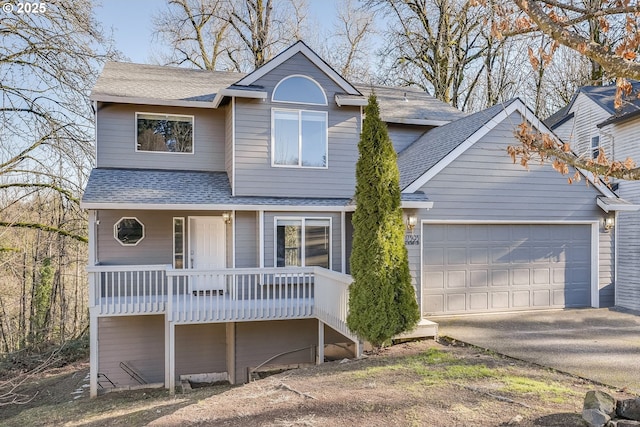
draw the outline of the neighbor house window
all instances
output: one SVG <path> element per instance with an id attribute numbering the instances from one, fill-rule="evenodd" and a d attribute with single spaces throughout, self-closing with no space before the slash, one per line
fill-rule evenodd
<path id="1" fill-rule="evenodd" d="M 276 219 L 276 267 L 304 266 L 317 266 L 326 268 L 330 268 L 330 247 L 331 225 L 330 219 L 282 219 Z"/>
<path id="2" fill-rule="evenodd" d="M 173 240 L 174 256 L 173 267 L 176 269 L 184 269 L 185 238 L 185 219 L 182 217 L 173 217 Z"/>
<path id="3" fill-rule="evenodd" d="M 273 109 L 272 138 L 273 142 L 272 149 L 273 154 L 272 165 L 277 166 L 309 167 L 322 168 L 327 168 L 327 112 L 300 110 L 289 110 Z"/>
<path id="4" fill-rule="evenodd" d="M 193 116 L 173 115 L 146 113 L 136 113 L 136 150 L 141 151 L 183 153 L 193 153 L 193 128 L 194 120 Z"/>
<path id="5" fill-rule="evenodd" d="M 114 226 L 114 237 L 124 246 L 136 246 L 145 236 L 144 226 L 136 217 L 122 217 Z"/>
<path id="6" fill-rule="evenodd" d="M 600 151 L 600 143 L 599 136 L 596 136 L 591 138 L 591 151 L 592 159 L 597 159 L 599 155 Z"/>

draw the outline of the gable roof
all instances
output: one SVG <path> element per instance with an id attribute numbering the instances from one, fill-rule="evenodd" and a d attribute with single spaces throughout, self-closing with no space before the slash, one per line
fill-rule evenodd
<path id="1" fill-rule="evenodd" d="M 303 55 L 321 70 L 349 95 L 362 95 L 356 88 L 338 73 L 326 62 L 302 41 L 298 41 L 291 46 L 280 53 L 265 64 L 252 72 L 248 74 L 234 84 L 241 86 L 249 86 L 255 83 L 256 81 L 270 72 L 298 53 Z"/>
<path id="2" fill-rule="evenodd" d="M 483 130 L 486 124 L 514 103 L 522 101 L 516 98 L 502 104 L 498 104 L 485 110 L 467 116 L 448 124 L 432 129 L 403 150 L 398 157 L 398 164 L 400 171 L 400 188 L 409 193 L 415 191 L 431 178 L 424 175 L 431 171 L 434 176 L 441 168 L 436 172 L 434 167 L 445 158 L 454 154 L 454 151 L 477 134 L 476 141 L 490 129 L 481 134 L 478 132 Z"/>
<path id="3" fill-rule="evenodd" d="M 439 100 L 423 90 L 411 87 L 399 87 L 357 84 L 356 87 L 367 97 L 373 92 L 376 96 L 380 109 L 380 115 L 383 121 L 390 123 L 435 126 L 440 126 L 464 117 L 468 115 L 444 102 Z"/>
<path id="4" fill-rule="evenodd" d="M 220 90 L 233 84 L 242 74 L 233 72 L 199 70 L 165 66 L 138 64 L 122 62 L 107 62 L 95 85 L 92 90 L 90 97 L 91 101 L 133 103 L 159 105 L 213 108 L 212 102 L 215 96 Z"/>
<path id="5" fill-rule="evenodd" d="M 417 140 L 400 153 L 398 159 L 398 164 L 400 171 L 400 186 L 403 193 L 409 193 L 417 191 L 426 183 L 484 136 L 496 126 L 517 111 L 535 128 L 544 133 L 552 133 L 518 97 L 501 104 L 499 104 L 451 123 L 431 130 Z M 606 197 L 619 199 L 612 191 L 604 186 L 596 183 L 592 174 L 586 171 L 580 170 L 583 176 L 592 183 L 597 190 Z"/>

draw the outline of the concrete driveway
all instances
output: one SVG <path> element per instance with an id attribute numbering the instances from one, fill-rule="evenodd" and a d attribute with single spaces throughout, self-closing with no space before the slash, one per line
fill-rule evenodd
<path id="1" fill-rule="evenodd" d="M 449 317 L 434 317 L 429 319 L 439 324 L 439 334 L 519 359 L 532 362 L 619 388 L 625 388 L 632 393 L 640 393 L 640 316 L 625 312 L 607 309 L 569 309 L 563 310 L 527 312 Z"/>

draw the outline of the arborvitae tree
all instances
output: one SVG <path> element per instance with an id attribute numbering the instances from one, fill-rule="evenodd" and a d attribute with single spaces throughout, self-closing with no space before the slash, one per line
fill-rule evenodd
<path id="1" fill-rule="evenodd" d="M 360 155 L 356 168 L 356 191 L 355 195 L 357 206 L 352 220 L 354 229 L 352 254 L 350 259 L 351 271 L 354 281 L 350 289 L 348 326 L 354 333 L 378 347 L 397 334 L 412 329 L 417 323 L 420 317 L 414 289 L 411 283 L 407 252 L 404 242 L 404 227 L 400 205 L 401 201 L 396 153 L 389 138 L 386 126 L 380 119 L 379 108 L 375 95 L 371 95 L 365 111 L 365 118 L 359 144 Z"/>

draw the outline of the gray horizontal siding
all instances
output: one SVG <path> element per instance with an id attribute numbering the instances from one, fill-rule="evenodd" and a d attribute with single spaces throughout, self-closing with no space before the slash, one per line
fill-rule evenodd
<path id="1" fill-rule="evenodd" d="M 218 324 L 180 325 L 175 327 L 175 365 L 176 381 L 180 375 L 223 372 L 228 372 L 226 358 L 226 326 L 223 322 Z"/>
<path id="2" fill-rule="evenodd" d="M 229 104 L 224 108 L 225 114 L 225 144 L 224 148 L 225 158 L 225 169 L 230 182 L 233 189 L 233 105 Z"/>
<path id="3" fill-rule="evenodd" d="M 566 178 L 552 169 L 550 165 L 542 166 L 535 162 L 531 163 L 528 170 L 512 162 L 506 151 L 507 146 L 519 144 L 513 135 L 515 128 L 523 119 L 517 112 L 498 125 L 421 188 L 434 203 L 433 209 L 421 213 L 422 218 L 430 220 L 492 221 L 602 221 L 606 215 L 596 204 L 596 196 L 601 194 L 591 186 L 581 183 L 569 185 Z M 609 304 L 613 290 L 614 259 L 611 233 L 600 232 L 599 276 L 602 304 Z"/>
<path id="4" fill-rule="evenodd" d="M 225 171 L 225 111 L 218 110 L 149 106 L 145 105 L 113 104 L 100 104 L 98 109 L 97 126 L 97 167 L 170 169 L 213 171 Z M 152 152 L 136 152 L 136 112 L 145 112 L 190 115 L 194 116 L 194 154 L 187 154 Z"/>
<path id="5" fill-rule="evenodd" d="M 100 222 L 97 228 L 97 261 L 105 265 L 168 264 L 173 264 L 173 217 L 204 216 L 219 216 L 221 212 L 213 211 L 126 211 L 102 210 L 97 213 Z M 145 238 L 136 246 L 122 246 L 114 237 L 114 225 L 121 217 L 136 217 L 145 226 Z M 228 253 L 230 253 L 230 240 L 228 240 Z M 185 228 L 188 228 L 188 221 L 185 221 Z M 186 229 L 185 237 L 189 235 Z M 229 227 L 226 233 L 230 234 Z"/>
<path id="6" fill-rule="evenodd" d="M 98 318 L 98 373 L 104 374 L 119 387 L 138 385 L 120 366 L 120 362 L 125 362 L 133 368 L 149 383 L 164 383 L 164 316 L 127 316 L 125 317 L 104 317 Z"/>
<path id="7" fill-rule="evenodd" d="M 308 363 L 315 363 L 315 350 L 318 340 L 318 322 L 314 319 L 255 322 L 244 322 L 236 323 L 236 337 L 235 341 L 236 361 L 236 383 L 243 383 L 247 381 L 248 368 L 257 366 L 268 361 L 272 357 L 277 356 L 272 361 L 268 362 L 266 366 Z"/>
<path id="8" fill-rule="evenodd" d="M 388 133 L 390 138 L 397 153 L 401 152 L 409 145 L 415 141 L 428 130 L 433 127 L 427 126 L 409 125 L 393 124 L 387 124 Z"/>
<path id="9" fill-rule="evenodd" d="M 250 268 L 259 266 L 258 257 L 258 242 L 259 238 L 257 212 L 242 212 L 238 211 L 235 216 L 236 248 L 236 262 L 235 264 L 237 268 Z"/>
<path id="10" fill-rule="evenodd" d="M 357 146 L 360 129 L 360 111 L 358 107 L 338 107 L 334 101 L 335 92 L 343 92 L 336 84 L 299 53 L 255 83 L 267 89 L 269 98 L 265 101 L 236 99 L 235 178 L 234 184 L 236 195 L 294 197 L 352 197 L 355 187 L 355 166 L 358 156 Z M 323 111 L 328 111 L 328 169 L 271 167 L 271 107 Z M 329 106 L 318 106 L 283 103 L 270 103 L 272 90 L 281 79 L 292 74 L 303 74 L 315 79 L 325 90 L 328 100 Z"/>
<path id="11" fill-rule="evenodd" d="M 281 218 L 291 217 L 300 218 L 321 218 L 319 219 L 331 218 L 331 260 L 332 270 L 337 271 L 341 271 L 341 213 L 314 212 L 298 213 L 291 214 L 282 212 L 265 212 L 264 217 L 264 267 L 273 267 L 275 264 L 275 224 L 274 220 L 276 217 Z"/>

